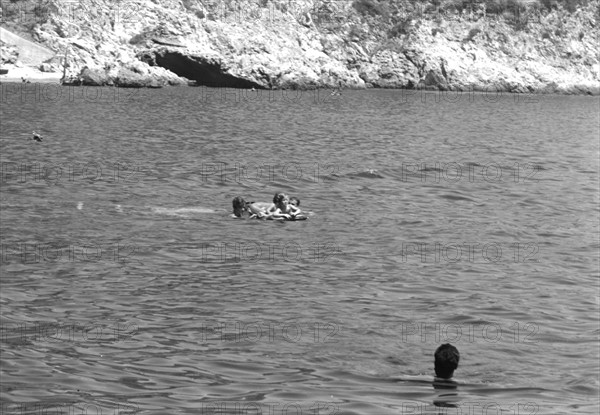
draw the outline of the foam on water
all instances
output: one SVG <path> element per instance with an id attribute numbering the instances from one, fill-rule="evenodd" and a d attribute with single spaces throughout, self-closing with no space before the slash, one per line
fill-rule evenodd
<path id="1" fill-rule="evenodd" d="M 157 214 L 161 215 L 182 216 L 186 217 L 191 216 L 197 214 L 205 214 L 216 213 L 219 211 L 213 208 L 195 207 L 183 208 L 172 208 L 156 207 L 152 207 L 152 211 Z"/>

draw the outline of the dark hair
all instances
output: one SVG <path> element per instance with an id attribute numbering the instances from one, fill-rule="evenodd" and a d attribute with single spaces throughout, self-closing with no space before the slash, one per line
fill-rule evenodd
<path id="1" fill-rule="evenodd" d="M 446 379 L 450 379 L 453 375 L 454 371 L 458 366 L 460 355 L 456 347 L 455 347 L 450 344 L 446 343 L 437 348 L 434 354 L 435 361 L 434 366 L 436 377 Z"/>
<path id="2" fill-rule="evenodd" d="M 233 207 L 233 211 L 234 215 L 239 217 L 242 213 L 246 206 L 246 202 L 245 199 L 240 196 L 238 196 L 233 199 L 232 203 Z"/>
<path id="3" fill-rule="evenodd" d="M 296 207 L 297 206 L 300 206 L 300 200 L 296 197 L 291 197 L 290 199 L 290 203 L 292 203 L 292 201 L 296 201 L 297 203 Z"/>
<path id="4" fill-rule="evenodd" d="M 273 198 L 273 203 L 277 206 L 281 205 L 280 204 L 287 195 L 286 194 L 282 192 L 279 192 L 275 194 Z"/>

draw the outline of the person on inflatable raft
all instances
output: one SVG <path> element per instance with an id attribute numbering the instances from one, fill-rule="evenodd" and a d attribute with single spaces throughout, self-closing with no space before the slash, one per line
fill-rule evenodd
<path id="1" fill-rule="evenodd" d="M 249 214 L 249 218 L 254 218 L 268 220 L 294 220 L 304 218 L 299 207 L 300 202 L 298 198 L 289 198 L 287 194 L 280 192 L 274 195 L 272 204 L 257 202 L 247 202 L 243 197 L 239 196 L 233 199 L 233 217 L 240 218 L 244 217 L 245 213 Z"/>

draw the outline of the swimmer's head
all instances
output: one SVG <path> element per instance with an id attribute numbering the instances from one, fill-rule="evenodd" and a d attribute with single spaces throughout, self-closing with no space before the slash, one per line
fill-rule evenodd
<path id="1" fill-rule="evenodd" d="M 280 193 L 276 193 L 273 198 L 273 203 L 277 206 L 279 206 L 286 201 L 289 203 L 289 198 L 286 193 L 278 192 Z"/>
<path id="2" fill-rule="evenodd" d="M 232 202 L 233 208 L 233 212 L 235 216 L 240 217 L 246 208 L 247 202 L 240 196 L 234 198 Z"/>
<path id="3" fill-rule="evenodd" d="M 460 355 L 457 348 L 447 343 L 438 347 L 434 354 L 434 360 L 435 358 L 434 366 L 436 377 L 446 379 L 452 378 L 454 371 L 458 366 Z"/>
<path id="4" fill-rule="evenodd" d="M 300 201 L 299 199 L 295 197 L 291 197 L 289 200 L 289 203 L 294 206 L 297 207 L 300 205 Z"/>

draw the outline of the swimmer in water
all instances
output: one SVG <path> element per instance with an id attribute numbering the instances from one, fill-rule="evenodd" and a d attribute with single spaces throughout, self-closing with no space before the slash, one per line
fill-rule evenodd
<path id="1" fill-rule="evenodd" d="M 44 137 L 40 134 L 34 131 L 32 133 L 32 138 L 33 140 L 38 142 L 42 142 Z"/>
<path id="2" fill-rule="evenodd" d="M 458 406 L 459 397 L 457 391 L 458 383 L 452 379 L 454 372 L 458 366 L 460 355 L 456 347 L 446 343 L 438 347 L 434 354 L 434 363 L 435 377 L 432 384 L 433 388 L 439 391 L 432 403 L 437 407 L 449 408 Z"/>
<path id="3" fill-rule="evenodd" d="M 289 202 L 290 208 L 292 211 L 292 216 L 295 216 L 301 213 L 301 210 L 299 209 L 300 201 L 297 197 L 290 197 Z"/>
<path id="4" fill-rule="evenodd" d="M 452 379 L 455 370 L 457 369 L 460 358 L 457 348 L 447 343 L 438 347 L 434 353 L 434 363 L 435 377 L 419 375 L 417 376 L 405 376 L 395 379 L 400 381 L 417 382 L 429 384 L 437 391 L 433 403 L 436 407 L 457 407 L 460 400 L 457 390 L 459 383 Z"/>
<path id="5" fill-rule="evenodd" d="M 268 204 L 252 202 L 247 202 L 242 196 L 238 196 L 233 199 L 232 203 L 233 207 L 233 214 L 230 216 L 237 218 L 241 218 L 245 215 L 243 214 L 248 212 L 249 218 L 262 218 L 267 216 L 267 212 Z"/>
<path id="6" fill-rule="evenodd" d="M 453 375 L 458 366 L 460 355 L 457 348 L 446 342 L 437 348 L 434 354 L 434 363 L 435 377 L 433 382 L 435 387 L 447 387 L 451 388 L 456 387 L 456 382 L 452 380 Z"/>
<path id="7" fill-rule="evenodd" d="M 287 194 L 281 192 L 274 194 L 273 200 L 273 204 L 267 211 L 267 219 L 290 219 L 296 209 L 292 210 L 292 206 L 289 204 L 290 200 Z"/>
<path id="8" fill-rule="evenodd" d="M 251 214 L 250 218 L 266 219 L 268 215 L 267 213 L 267 209 L 269 208 L 271 204 L 267 203 L 259 202 L 249 202 L 248 209 L 250 214 Z"/>
<path id="9" fill-rule="evenodd" d="M 425 375 L 409 376 L 403 376 L 395 379 L 397 380 L 406 381 L 415 381 L 420 382 L 433 383 L 435 388 L 439 382 L 441 384 L 454 385 L 449 387 L 455 387 L 459 383 L 452 379 L 455 370 L 457 369 L 460 358 L 460 354 L 456 347 L 448 343 L 439 346 L 434 353 L 434 363 L 435 377 Z"/>
<path id="10" fill-rule="evenodd" d="M 238 196 L 233 199 L 232 203 L 233 207 L 233 212 L 232 217 L 241 218 L 245 212 L 249 211 L 248 210 L 248 205 L 249 203 L 244 200 L 245 199 L 240 196 Z"/>

